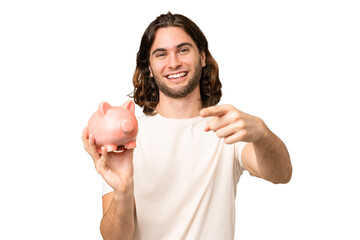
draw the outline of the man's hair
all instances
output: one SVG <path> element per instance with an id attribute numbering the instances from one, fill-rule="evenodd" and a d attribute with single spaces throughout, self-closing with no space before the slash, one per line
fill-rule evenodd
<path id="1" fill-rule="evenodd" d="M 156 113 L 155 109 L 159 101 L 159 89 L 153 77 L 150 77 L 150 72 L 149 68 L 150 64 L 150 50 L 155 38 L 156 31 L 160 28 L 173 26 L 182 28 L 192 39 L 195 43 L 200 53 L 205 51 L 206 61 L 206 65 L 202 70 L 202 74 L 200 82 L 200 88 L 202 107 L 207 107 L 215 105 L 219 102 L 222 95 L 221 88 L 221 83 L 219 77 L 219 71 L 217 63 L 208 50 L 208 43 L 204 34 L 196 24 L 185 16 L 168 12 L 167 14 L 163 14 L 156 18 L 146 29 L 142 37 L 141 42 L 136 61 L 136 69 L 133 76 L 134 91 L 133 92 L 134 102 L 143 108 L 143 112 L 147 115 L 155 115 Z"/>

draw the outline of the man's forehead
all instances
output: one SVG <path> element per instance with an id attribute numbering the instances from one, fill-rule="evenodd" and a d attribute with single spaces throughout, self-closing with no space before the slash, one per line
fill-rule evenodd
<path id="1" fill-rule="evenodd" d="M 178 27 L 170 26 L 172 27 L 166 27 L 160 28 L 156 31 L 155 36 L 155 38 L 152 44 L 151 49 L 153 51 L 158 48 L 166 49 L 170 50 L 171 49 L 175 49 L 182 45 L 183 43 L 187 43 L 192 46 L 196 45 L 195 44 L 193 40 L 182 28 Z"/>

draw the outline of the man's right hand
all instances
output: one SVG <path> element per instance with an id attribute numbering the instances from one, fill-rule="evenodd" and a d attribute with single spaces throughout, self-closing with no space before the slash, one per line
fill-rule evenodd
<path id="1" fill-rule="evenodd" d="M 133 149 L 126 149 L 125 151 L 117 153 L 113 152 L 108 152 L 103 146 L 101 154 L 97 153 L 95 142 L 95 138 L 93 134 L 89 135 L 87 127 L 83 129 L 82 139 L 85 149 L 93 159 L 97 172 L 101 175 L 108 184 L 113 188 L 115 192 L 125 194 L 132 193 L 133 189 Z"/>

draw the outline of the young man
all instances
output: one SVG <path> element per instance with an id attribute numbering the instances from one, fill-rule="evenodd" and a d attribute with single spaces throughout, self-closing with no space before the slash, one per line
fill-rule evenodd
<path id="1" fill-rule="evenodd" d="M 127 149 L 121 153 L 108 153 L 104 148 L 99 156 L 96 150 L 93 136 L 85 129 L 82 136 L 85 148 L 93 158 L 96 169 L 105 180 L 103 202 L 103 217 L 100 228 L 104 239 L 234 239 L 236 186 L 242 173 L 245 169 L 253 175 L 275 183 L 286 183 L 291 179 L 292 169 L 288 152 L 282 141 L 271 132 L 260 118 L 245 113 L 230 105 L 217 105 L 221 96 L 221 85 L 218 75 L 217 63 L 210 54 L 205 36 L 193 22 L 184 16 L 169 13 L 160 16 L 148 26 L 143 36 L 137 58 L 137 67 L 133 78 L 135 103 L 142 107 L 145 115 L 138 118 L 139 130 L 136 149 Z"/>

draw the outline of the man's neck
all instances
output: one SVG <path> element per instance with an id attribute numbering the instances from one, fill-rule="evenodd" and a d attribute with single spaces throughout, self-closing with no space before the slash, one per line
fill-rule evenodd
<path id="1" fill-rule="evenodd" d="M 191 118 L 199 116 L 199 113 L 202 107 L 202 104 L 199 86 L 191 93 L 187 96 L 183 98 L 172 98 L 165 95 L 160 91 L 159 102 L 156 108 L 157 113 L 164 117 L 169 118 L 182 119 Z"/>

